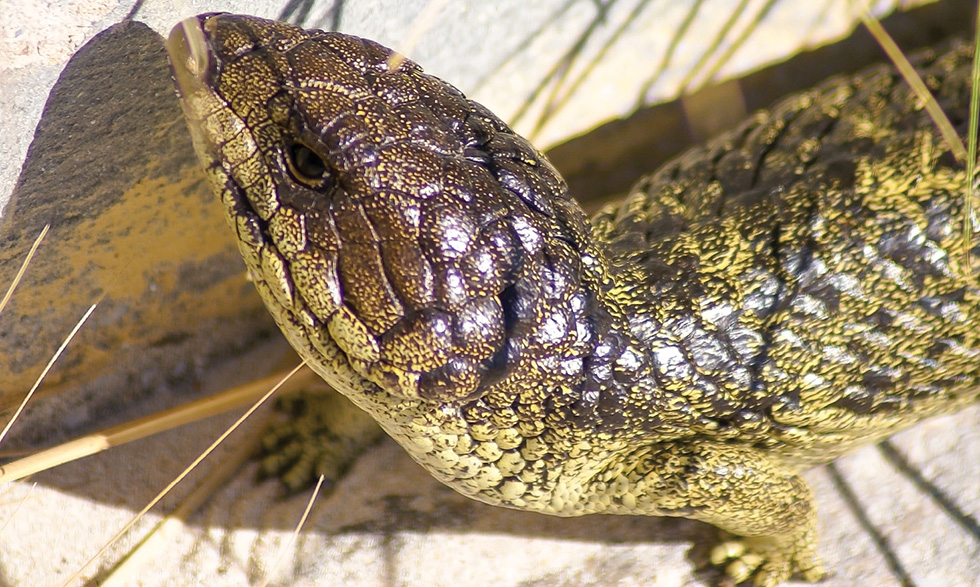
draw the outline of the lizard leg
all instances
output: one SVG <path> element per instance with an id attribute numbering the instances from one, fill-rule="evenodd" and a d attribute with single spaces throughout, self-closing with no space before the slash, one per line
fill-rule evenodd
<path id="1" fill-rule="evenodd" d="M 278 476 L 289 491 L 295 492 L 312 485 L 321 474 L 325 476 L 325 488 L 329 490 L 363 451 L 381 438 L 384 434 L 373 418 L 331 388 L 305 390 L 283 396 L 277 403 L 277 409 L 290 415 L 285 420 L 271 424 L 262 439 L 263 455 L 261 466 L 263 475 Z"/>
<path id="2" fill-rule="evenodd" d="M 784 468 L 762 450 L 746 446 L 705 442 L 653 446 L 635 457 L 631 488 L 636 493 L 621 502 L 635 506 L 625 512 L 681 516 L 708 522 L 741 538 L 722 543 L 711 552 L 712 563 L 719 565 L 727 563 L 726 573 L 738 583 L 750 579 L 758 586 L 774 586 L 797 572 L 807 581 L 818 581 L 824 574 L 817 553 L 816 512 L 812 493 L 802 478 Z"/>

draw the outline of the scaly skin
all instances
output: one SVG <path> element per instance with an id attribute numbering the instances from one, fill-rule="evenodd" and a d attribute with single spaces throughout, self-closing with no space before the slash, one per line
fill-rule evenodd
<path id="1" fill-rule="evenodd" d="M 952 162 L 916 100 L 892 71 L 881 67 L 789 99 L 705 147 L 692 150 L 639 184 L 624 203 L 600 213 L 591 224 L 546 159 L 487 110 L 408 61 L 390 62 L 391 52 L 369 41 L 241 16 L 213 15 L 190 20 L 171 34 L 170 49 L 185 113 L 212 187 L 223 203 L 256 286 L 289 341 L 322 377 L 366 412 L 436 478 L 463 494 L 487 503 L 563 516 L 597 513 L 681 516 L 707 521 L 743 538 L 714 551 L 733 578 L 772 586 L 797 572 L 810 581 L 820 577 L 813 499 L 799 472 L 933 415 L 950 412 L 977 400 L 980 294 L 956 251 L 963 171 Z M 921 56 L 919 65 L 955 122 L 962 122 L 970 52 L 958 44 L 945 54 Z"/>

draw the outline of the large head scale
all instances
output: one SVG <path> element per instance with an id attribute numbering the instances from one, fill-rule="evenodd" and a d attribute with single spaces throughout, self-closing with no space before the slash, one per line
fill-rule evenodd
<path id="1" fill-rule="evenodd" d="M 597 306 L 581 285 L 583 274 L 599 275 L 601 259 L 589 249 L 586 217 L 566 195 L 563 181 L 545 159 L 490 112 L 409 61 L 372 42 L 340 34 L 301 30 L 286 24 L 247 17 L 204 14 L 175 28 L 169 43 L 176 78 L 197 149 L 216 192 L 220 194 L 244 256 L 263 298 L 294 346 L 334 385 L 363 387 L 363 378 L 394 394 L 410 398 L 453 400 L 471 398 L 518 371 L 551 369 L 554 375 L 575 376 L 582 371 L 581 359 L 595 344 L 590 316 Z"/>

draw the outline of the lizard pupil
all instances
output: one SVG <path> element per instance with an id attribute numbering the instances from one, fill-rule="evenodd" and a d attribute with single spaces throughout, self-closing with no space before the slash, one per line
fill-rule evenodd
<path id="1" fill-rule="evenodd" d="M 327 167 L 323 160 L 313 151 L 308 147 L 300 143 L 293 143 L 287 146 L 287 161 L 290 172 L 296 180 L 313 187 L 320 187 L 327 174 Z"/>

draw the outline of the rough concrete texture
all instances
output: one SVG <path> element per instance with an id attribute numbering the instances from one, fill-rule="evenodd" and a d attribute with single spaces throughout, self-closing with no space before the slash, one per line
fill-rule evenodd
<path id="1" fill-rule="evenodd" d="M 846 2 L 751 1 L 737 14 L 729 1 L 644 2 L 640 1 L 450 2 L 434 17 L 413 25 L 426 2 L 145 2 L 135 14 L 136 23 L 114 29 L 83 49 L 96 35 L 121 22 L 133 6 L 109 0 L 37 3 L 5 0 L 0 8 L 0 199 L 17 190 L 18 202 L 0 226 L 0 274 L 5 283 L 40 223 L 53 223 L 50 256 L 0 319 L 0 383 L 24 391 L 8 363 L 40 365 L 82 309 L 102 293 L 108 294 L 54 390 L 64 405 L 42 401 L 14 431 L 23 447 L 114 423 L 266 373 L 285 352 L 277 339 L 251 344 L 268 322 L 221 316 L 231 306 L 243 317 L 255 298 L 219 242 L 162 255 L 170 242 L 192 238 L 172 234 L 174 208 L 201 220 L 188 234 L 220 233 L 225 227 L 199 184 L 182 126 L 152 31 L 165 35 L 180 18 L 201 12 L 223 10 L 275 17 L 289 4 L 308 26 L 338 29 L 402 48 L 430 71 L 455 83 L 546 146 L 648 102 L 676 96 L 680 87 L 695 87 L 714 71 L 732 75 L 849 29 Z M 718 577 L 695 570 L 715 530 L 687 520 L 600 517 L 564 520 L 483 506 L 456 495 L 428 477 L 390 441 L 363 457 L 328 498 L 320 498 L 302 534 L 291 537 L 309 494 L 282 499 L 274 482 L 256 483 L 254 463 L 240 464 L 262 424 L 261 414 L 238 433 L 131 532 L 80 574 L 88 580 L 118 585 L 256 585 L 268 577 L 277 585 L 704 585 Z M 809 474 L 821 511 L 822 552 L 834 574 L 825 585 L 975 585 L 980 567 L 980 408 L 903 432 L 884 448 L 869 448 Z M 231 421 L 227 415 L 36 475 L 36 484 L 21 482 L 0 488 L 0 585 L 56 585 L 65 582 Z M 228 355 L 230 341 L 238 341 L 242 359 L 213 364 Z M 62 73 L 72 59 L 77 77 Z"/>

